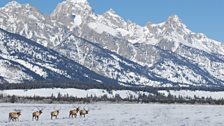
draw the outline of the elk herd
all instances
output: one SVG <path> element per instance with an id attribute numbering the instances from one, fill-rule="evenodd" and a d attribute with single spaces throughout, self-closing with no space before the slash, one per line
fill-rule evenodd
<path id="1" fill-rule="evenodd" d="M 78 115 L 79 113 L 80 117 L 84 117 L 88 114 L 89 110 L 84 108 L 82 109 L 79 108 L 81 107 L 77 107 L 73 106 L 73 110 L 72 108 L 69 112 L 69 118 L 74 118 L 75 116 L 75 119 Z M 21 114 L 21 110 L 15 110 L 14 112 L 10 112 L 9 115 L 9 121 L 19 121 L 19 117 L 23 114 Z M 43 112 L 44 108 L 35 107 L 37 108 L 37 111 L 33 112 L 32 115 L 32 121 L 34 120 L 38 121 L 40 117 Z M 54 111 L 50 112 L 50 116 L 51 120 L 53 119 L 57 119 L 59 115 L 59 113 L 61 109 L 62 108 L 56 109 L 54 107 Z"/>

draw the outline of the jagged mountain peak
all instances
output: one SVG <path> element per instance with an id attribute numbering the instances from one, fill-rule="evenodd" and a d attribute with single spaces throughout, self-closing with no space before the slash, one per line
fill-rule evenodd
<path id="1" fill-rule="evenodd" d="M 145 27 L 163 27 L 165 25 L 172 25 L 185 26 L 185 25 L 182 21 L 178 15 L 171 15 L 173 16 L 169 16 L 167 20 L 163 22 L 159 23 L 155 23 L 150 21 L 146 23 Z M 132 24 L 134 23 L 135 25 L 135 23 L 131 21 L 127 21 Z"/>
<path id="2" fill-rule="evenodd" d="M 173 16 L 169 16 L 165 24 L 168 25 L 175 27 L 177 27 L 181 28 L 186 29 L 186 26 L 182 21 L 179 16 L 175 15 L 171 15 Z"/>
<path id="3" fill-rule="evenodd" d="M 85 18 L 89 16 L 90 15 L 94 15 L 94 14 L 90 5 L 87 0 L 66 0 L 58 4 L 56 8 L 51 15 L 51 18 L 54 19 L 58 20 L 59 19 L 63 19 L 62 23 L 69 24 L 70 26 L 70 22 L 73 22 L 75 17 L 78 15 L 79 16 L 83 18 Z"/>
<path id="4" fill-rule="evenodd" d="M 30 13 L 28 14 L 34 13 L 40 16 L 41 15 L 42 15 L 40 11 L 36 8 L 29 4 L 23 4 L 19 3 L 16 1 L 12 1 L 8 3 L 3 7 L 0 9 L 4 11 L 4 12 L 11 13 L 20 13 L 20 15 L 23 14 L 28 13 L 26 14 Z"/>
<path id="5" fill-rule="evenodd" d="M 88 1 L 86 0 L 66 0 L 64 1 L 58 4 L 60 5 L 58 6 L 63 5 L 69 7 L 73 6 L 75 8 L 79 9 L 80 11 L 80 9 L 92 11 L 92 9 Z M 83 8 L 78 8 L 78 7 L 82 7 Z"/>
<path id="6" fill-rule="evenodd" d="M 163 28 L 165 28 L 165 32 L 170 32 L 171 29 L 171 31 L 175 31 L 178 32 L 180 34 L 185 35 L 187 35 L 192 32 L 187 28 L 187 27 L 177 15 L 172 15 L 174 16 L 169 16 L 166 22 L 164 23 Z"/>
<path id="7" fill-rule="evenodd" d="M 173 15 L 168 17 L 168 21 L 180 23 L 182 22 L 179 16 L 177 15 Z"/>
<path id="8" fill-rule="evenodd" d="M 9 2 L 4 6 L 7 7 L 21 7 L 22 5 L 16 1 L 14 0 Z"/>
<path id="9" fill-rule="evenodd" d="M 103 14 L 104 17 L 116 18 L 120 20 L 124 20 L 121 16 L 116 13 L 116 11 L 111 8 L 104 13 Z"/>
<path id="10" fill-rule="evenodd" d="M 98 15 L 99 19 L 98 17 L 98 21 L 104 24 L 105 24 L 110 27 L 114 28 L 118 28 L 118 27 L 122 28 L 126 27 L 126 23 L 127 23 L 123 18 L 116 13 L 116 11 L 111 8 L 110 9 L 106 11 L 106 12 L 101 15 Z"/>
<path id="11" fill-rule="evenodd" d="M 169 16 L 166 22 L 166 24 L 178 27 L 182 27 L 186 25 L 184 24 L 183 24 L 182 20 L 176 15 L 171 15 L 173 16 Z"/>
<path id="12" fill-rule="evenodd" d="M 20 8 L 25 9 L 29 9 L 36 8 L 29 4 L 22 4 L 18 2 L 13 0 L 13 1 L 8 2 L 2 9 L 11 9 L 9 8 L 13 9 Z"/>
<path id="13" fill-rule="evenodd" d="M 88 1 L 86 0 L 64 0 L 68 2 L 79 3 L 88 3 Z"/>
<path id="14" fill-rule="evenodd" d="M 104 13 L 106 14 L 114 14 L 112 15 L 116 14 L 117 15 L 115 10 L 114 10 L 111 8 Z"/>
<path id="15" fill-rule="evenodd" d="M 102 14 L 102 16 L 112 18 L 116 18 L 121 20 L 125 20 L 119 15 L 118 15 L 116 11 L 111 8 L 110 9 L 106 11 L 106 12 Z"/>

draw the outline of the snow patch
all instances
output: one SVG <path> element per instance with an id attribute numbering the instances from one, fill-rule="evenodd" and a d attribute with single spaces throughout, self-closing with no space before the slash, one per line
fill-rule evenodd
<path id="1" fill-rule="evenodd" d="M 108 33 L 114 36 L 118 36 L 119 33 L 117 33 L 119 32 L 114 29 L 108 26 L 98 22 L 92 22 L 87 25 L 93 30 L 100 34 L 102 34 L 104 32 Z"/>
<path id="2" fill-rule="evenodd" d="M 82 24 L 82 17 L 80 15 L 76 15 L 74 19 L 73 26 L 70 28 L 72 29 Z"/>

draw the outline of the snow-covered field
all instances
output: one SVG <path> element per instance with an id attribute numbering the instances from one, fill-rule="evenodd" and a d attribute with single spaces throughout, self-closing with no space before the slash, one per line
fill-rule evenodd
<path id="1" fill-rule="evenodd" d="M 209 91 L 202 91 L 198 90 L 194 91 L 186 90 L 181 90 L 177 91 L 173 90 L 169 90 L 169 92 L 165 90 L 160 90 L 162 91 L 158 91 L 166 96 L 170 93 L 171 95 L 175 96 L 179 97 L 177 96 L 187 97 L 194 98 L 194 96 L 201 97 L 199 98 L 206 97 L 204 98 L 209 97 L 210 97 L 214 99 L 220 99 L 224 98 L 224 91 L 211 91 L 213 92 Z"/>
<path id="2" fill-rule="evenodd" d="M 139 94 L 143 94 L 147 95 L 152 94 L 148 92 L 139 91 L 121 90 L 113 90 L 110 92 L 104 89 L 92 89 L 86 90 L 82 89 L 68 88 L 64 89 L 60 88 L 44 88 L 40 89 L 33 89 L 25 90 L 21 89 L 9 90 L 0 90 L 0 94 L 3 94 L 3 96 L 8 96 L 6 95 L 13 96 L 11 95 L 22 96 L 32 96 L 51 97 L 52 95 L 57 97 L 59 92 L 62 96 L 64 95 L 75 96 L 73 97 L 83 98 L 87 96 L 93 96 L 100 97 L 106 95 L 110 98 L 114 97 L 117 94 L 119 94 L 121 98 L 127 98 L 131 96 L 138 97 Z M 197 91 L 183 90 L 177 91 L 173 90 L 169 90 L 169 92 L 165 90 L 161 90 L 158 92 L 166 96 L 170 93 L 171 95 L 176 96 L 178 97 L 179 95 L 183 97 L 189 97 L 194 98 L 194 96 L 200 97 L 210 97 L 214 99 L 220 99 L 224 98 L 224 91 L 212 91 L 214 92 L 209 91 L 205 91 L 195 90 Z"/>
<path id="3" fill-rule="evenodd" d="M 90 110 L 89 116 L 88 114 L 86 118 L 77 117 L 72 119 L 68 117 L 68 111 L 74 105 L 58 105 L 54 104 L 52 105 L 44 104 L 40 105 L 28 104 L 0 104 L 0 125 L 3 126 L 223 126 L 224 124 L 223 120 L 224 116 L 224 106 L 200 105 L 195 105 L 161 104 L 113 104 L 100 103 L 96 104 L 83 105 L 81 104 L 75 106 L 88 107 Z M 19 122 L 8 122 L 8 113 L 15 109 L 22 109 L 22 114 Z M 39 121 L 32 121 L 31 116 L 31 112 L 36 110 L 35 106 L 45 107 L 43 114 L 41 116 Z M 55 106 L 57 108 L 62 107 L 59 115 L 59 119 L 54 120 L 50 120 L 50 110 L 51 112 Z"/>
<path id="4" fill-rule="evenodd" d="M 110 98 L 116 96 L 114 95 L 119 94 L 121 98 L 127 98 L 131 96 L 139 97 L 138 96 L 138 94 L 142 94 L 149 95 L 149 93 L 148 92 L 136 91 L 136 92 L 128 90 L 113 90 L 109 93 L 107 90 L 103 89 L 92 89 L 86 90 L 82 89 L 68 88 L 64 89 L 60 88 L 43 88 L 41 89 L 36 89 L 24 90 L 20 89 L 10 90 L 0 90 L 0 94 L 2 94 L 5 96 L 9 95 L 10 96 L 14 95 L 19 96 L 38 96 L 45 97 L 58 96 L 58 92 L 59 93 L 63 96 L 69 94 L 67 95 L 76 97 L 80 98 L 83 98 L 87 96 L 93 96 L 100 97 L 106 95 Z"/>

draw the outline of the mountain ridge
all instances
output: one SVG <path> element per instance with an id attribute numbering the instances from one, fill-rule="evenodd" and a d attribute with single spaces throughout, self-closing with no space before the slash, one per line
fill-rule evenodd
<path id="1" fill-rule="evenodd" d="M 45 16 L 41 14 L 38 10 L 29 5 L 28 9 L 26 8 L 19 9 L 22 5 L 16 2 L 12 2 L 7 5 L 11 9 L 3 9 L 7 7 L 0 8 L 0 28 L 13 33 L 19 34 L 59 53 L 71 60 L 76 62 L 102 76 L 109 78 L 122 84 L 126 84 L 156 86 L 175 86 L 173 85 L 186 86 L 192 85 L 196 86 L 207 85 L 223 85 L 224 57 L 224 47 L 223 43 L 211 39 L 200 33 L 194 33 L 187 27 L 177 15 L 169 16 L 167 21 L 157 24 L 152 23 L 142 26 L 130 21 L 124 19 L 111 9 L 100 15 L 95 13 L 87 0 L 66 0 L 59 3 L 51 15 Z M 14 14 L 14 8 L 18 9 L 17 15 Z M 27 12 L 19 14 L 20 11 Z M 12 6 L 18 6 L 18 8 L 14 7 Z M 127 63 L 131 64 L 129 67 Z M 74 38 L 68 38 L 72 36 Z"/>

